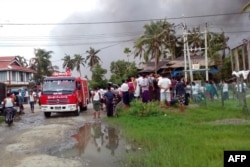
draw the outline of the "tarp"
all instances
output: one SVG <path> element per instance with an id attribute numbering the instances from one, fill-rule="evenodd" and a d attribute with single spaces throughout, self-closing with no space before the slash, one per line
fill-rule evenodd
<path id="1" fill-rule="evenodd" d="M 175 76 L 180 75 L 184 73 L 184 70 L 175 70 L 172 72 L 172 76 Z M 198 70 L 192 70 L 193 74 L 198 73 L 202 74 L 205 73 L 205 69 L 200 69 Z M 209 69 L 209 73 L 213 74 L 218 73 L 218 69 L 213 67 L 214 68 L 211 68 Z M 189 70 L 188 71 L 189 73 Z"/>

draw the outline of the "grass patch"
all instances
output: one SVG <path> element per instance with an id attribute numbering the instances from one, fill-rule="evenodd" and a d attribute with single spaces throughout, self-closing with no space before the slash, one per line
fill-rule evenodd
<path id="1" fill-rule="evenodd" d="M 4 120 L 4 117 L 2 116 L 0 116 L 0 122 L 1 124 Z"/>
<path id="2" fill-rule="evenodd" d="M 120 110 L 118 119 L 106 119 L 109 123 L 114 124 L 122 129 L 123 135 L 128 142 L 132 143 L 141 150 L 136 156 L 128 154 L 124 166 L 135 167 L 164 167 L 168 166 L 175 167 L 219 167 L 223 166 L 223 150 L 250 150 L 250 123 L 250 115 L 243 112 L 237 101 L 230 100 L 225 102 L 224 108 L 219 101 L 211 102 L 206 102 L 206 105 L 199 106 L 191 104 L 187 108 L 185 113 L 180 113 L 177 106 L 171 110 L 163 109 L 159 108 L 159 104 L 155 102 L 148 104 L 143 104 L 139 101 L 133 102 L 129 110 Z M 237 124 L 231 121 L 226 121 L 236 119 L 237 119 Z M 223 124 L 218 124 L 219 120 L 223 120 Z M 241 122 L 238 120 L 246 120 Z"/>

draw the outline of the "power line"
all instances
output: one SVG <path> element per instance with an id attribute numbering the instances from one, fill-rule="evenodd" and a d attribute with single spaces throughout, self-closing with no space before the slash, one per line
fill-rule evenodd
<path id="1" fill-rule="evenodd" d="M 0 40 L 3 41 L 36 41 L 53 40 L 77 40 L 90 39 L 94 39 L 115 38 L 119 38 L 130 37 L 137 36 L 141 34 L 141 32 L 139 33 L 130 33 L 132 34 L 126 33 L 118 35 L 113 35 L 113 36 L 108 34 L 98 35 L 92 35 L 94 36 L 88 35 L 82 35 L 76 36 L 78 35 L 68 36 L 34 36 L 20 36 L 22 37 L 16 36 L 17 37 L 11 36 L 7 37 L 9 36 L 0 37 Z"/>
<path id="2" fill-rule="evenodd" d="M 118 24 L 123 23 L 140 22 L 156 21 L 163 20 L 173 20 L 184 19 L 197 18 L 212 17 L 223 16 L 236 15 L 245 14 L 249 14 L 250 12 L 242 12 L 244 13 L 238 12 L 234 12 L 236 13 L 227 13 L 217 14 L 199 15 L 190 16 L 176 17 L 165 18 L 149 19 L 131 20 L 112 21 L 92 22 L 75 22 L 57 23 L 8 23 L 0 23 L 0 25 L 7 25 L 11 26 L 20 25 L 18 26 L 29 25 L 33 26 L 40 25 L 78 25 L 95 24 Z"/>
<path id="3" fill-rule="evenodd" d="M 115 46 L 120 44 L 124 42 L 120 42 L 118 43 L 117 43 L 103 47 L 99 49 L 96 50 L 102 50 Z M 51 61 L 53 62 L 62 61 L 60 58 L 59 60 Z M 136 39 L 131 39 L 127 41 L 127 42 L 135 40 Z M 85 52 L 85 54 L 86 54 L 86 53 Z"/>
<path id="4" fill-rule="evenodd" d="M 132 39 L 127 40 L 113 41 L 104 41 L 100 42 L 84 43 L 69 43 L 61 44 L 63 43 L 59 44 L 61 43 L 57 44 L 1 44 L 0 42 L 0 47 L 36 47 L 40 45 L 49 46 L 71 46 L 86 45 L 100 44 L 115 43 L 119 42 L 119 44 L 125 42 L 130 42 L 134 40 L 134 38 Z"/>

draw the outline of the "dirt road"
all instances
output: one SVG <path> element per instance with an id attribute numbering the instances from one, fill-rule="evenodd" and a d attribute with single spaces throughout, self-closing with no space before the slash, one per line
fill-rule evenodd
<path id="1" fill-rule="evenodd" d="M 21 119 L 14 122 L 13 126 L 9 127 L 4 123 L 0 124 L 0 166 L 3 167 L 86 167 L 84 166 L 93 167 L 99 167 L 121 166 L 122 161 L 121 160 L 124 156 L 129 146 L 121 137 L 121 131 L 106 124 L 100 119 L 97 120 L 92 118 L 92 113 L 91 104 L 90 104 L 87 111 L 80 114 L 80 116 L 75 116 L 71 114 L 52 114 L 52 118 L 46 119 L 37 104 L 35 109 L 35 113 L 31 113 L 28 105 L 25 106 L 25 114 L 21 116 Z M 106 117 L 105 112 L 102 112 L 102 117 Z"/>

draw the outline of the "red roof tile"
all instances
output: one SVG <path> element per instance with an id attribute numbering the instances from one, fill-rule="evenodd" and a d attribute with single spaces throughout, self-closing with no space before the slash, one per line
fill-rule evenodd
<path id="1" fill-rule="evenodd" d="M 23 67 L 19 65 L 18 64 L 15 59 L 17 57 L 15 56 L 1 56 L 0 59 L 0 71 L 13 70 L 26 72 L 30 72 L 34 73 L 37 72 L 29 68 Z"/>
<path id="2" fill-rule="evenodd" d="M 0 56 L 0 62 L 5 61 L 11 62 L 12 61 L 17 57 L 15 56 Z"/>

